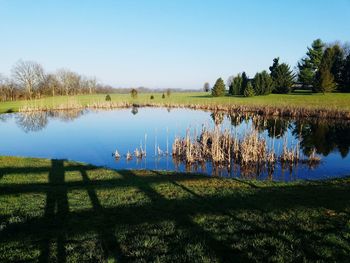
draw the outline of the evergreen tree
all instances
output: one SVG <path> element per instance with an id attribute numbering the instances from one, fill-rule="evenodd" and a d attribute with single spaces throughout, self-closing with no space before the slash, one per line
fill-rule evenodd
<path id="1" fill-rule="evenodd" d="M 293 73 L 288 64 L 284 63 L 281 64 L 277 66 L 275 73 L 274 86 L 274 91 L 277 93 L 289 93 L 294 82 L 295 75 Z"/>
<path id="2" fill-rule="evenodd" d="M 336 85 L 334 77 L 331 71 L 334 63 L 335 57 L 336 48 L 332 47 L 328 47 L 325 51 L 320 64 L 318 70 L 316 74 L 316 78 L 314 88 L 314 92 L 322 92 L 322 93 L 335 91 L 334 90 L 336 86 Z"/>
<path id="3" fill-rule="evenodd" d="M 269 67 L 270 73 L 271 78 L 274 80 L 276 79 L 276 73 L 277 69 L 279 66 L 279 57 L 275 58 L 273 60 L 273 65 Z"/>
<path id="4" fill-rule="evenodd" d="M 301 60 L 298 64 L 298 70 L 299 68 L 298 76 L 298 80 L 304 85 L 302 86 L 307 86 L 314 85 L 316 72 L 319 68 L 323 54 L 324 44 L 321 40 L 322 39 L 316 39 L 318 40 L 314 40 L 311 46 L 307 48 L 308 50 L 306 54 L 306 57 Z"/>
<path id="5" fill-rule="evenodd" d="M 212 96 L 217 97 L 221 96 L 225 96 L 226 88 L 225 89 L 225 84 L 222 78 L 218 78 L 213 88 L 212 89 Z"/>
<path id="6" fill-rule="evenodd" d="M 245 95 L 243 94 L 245 89 L 246 89 L 248 82 L 249 84 L 249 79 L 246 73 L 244 72 L 242 73 L 242 77 L 241 92 L 240 90 L 241 94 L 241 95 Z"/>
<path id="7" fill-rule="evenodd" d="M 269 74 L 265 71 L 260 72 L 262 73 L 256 73 L 256 74 L 253 81 L 253 85 L 255 93 L 255 95 L 267 95 L 271 93 L 273 88 L 273 81 Z"/>
<path id="8" fill-rule="evenodd" d="M 242 74 L 238 74 L 238 75 L 234 77 L 230 83 L 229 88 L 229 94 L 232 95 L 241 95 L 242 83 L 243 79 L 241 75 Z"/>
<path id="9" fill-rule="evenodd" d="M 334 44 L 336 45 L 332 46 L 333 58 L 332 65 L 330 70 L 333 76 L 334 76 L 334 80 L 338 87 L 341 87 L 343 83 L 342 74 L 345 61 L 344 56 L 344 51 L 338 44 Z"/>
<path id="10" fill-rule="evenodd" d="M 251 97 L 255 95 L 254 89 L 251 83 L 252 82 L 248 82 L 246 88 L 244 90 L 244 96 L 247 97 Z"/>
<path id="11" fill-rule="evenodd" d="M 321 39 L 317 39 L 313 41 L 311 48 L 309 46 L 306 54 L 309 58 L 313 69 L 316 70 L 318 69 L 322 59 L 324 47 L 325 45 L 322 41 Z"/>
<path id="12" fill-rule="evenodd" d="M 299 70 L 298 75 L 298 81 L 302 83 L 304 87 L 307 87 L 314 84 L 315 72 L 315 71 L 309 58 L 303 58 L 298 64 L 297 66 Z"/>
<path id="13" fill-rule="evenodd" d="M 346 58 L 344 62 L 344 64 L 342 70 L 342 91 L 345 92 L 350 92 L 350 53 Z"/>

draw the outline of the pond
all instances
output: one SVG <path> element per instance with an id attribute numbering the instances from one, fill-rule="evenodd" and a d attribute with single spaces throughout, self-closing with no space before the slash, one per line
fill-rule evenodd
<path id="1" fill-rule="evenodd" d="M 73 111 L 0 114 L 0 155 L 33 157 L 74 160 L 115 169 L 150 169 L 178 171 L 189 171 L 221 176 L 288 181 L 300 179 L 320 179 L 350 175 L 350 122 L 340 122 L 320 120 L 293 120 L 277 118 L 260 118 L 257 122 L 254 116 L 217 113 L 196 110 L 182 109 L 150 108 L 135 108 L 104 111 L 81 110 Z M 186 133 L 199 134 L 203 126 L 214 127 L 215 123 L 225 129 L 238 136 L 242 136 L 249 131 L 255 130 L 259 133 L 259 137 L 265 140 L 276 152 L 280 152 L 285 144 L 291 147 L 299 145 L 302 156 L 310 156 L 313 151 L 322 159 L 317 165 L 299 164 L 292 168 L 278 164 L 272 173 L 262 169 L 247 172 L 236 165 L 230 168 L 214 165 L 210 162 L 193 165 L 187 165 L 172 158 L 171 151 L 175 137 L 183 137 Z M 147 151 L 147 157 L 140 159 L 135 157 L 128 161 L 125 156 L 129 150 L 131 154 L 140 145 Z M 112 155 L 117 148 L 121 156 L 118 160 Z M 158 154 L 158 147 L 164 153 Z"/>

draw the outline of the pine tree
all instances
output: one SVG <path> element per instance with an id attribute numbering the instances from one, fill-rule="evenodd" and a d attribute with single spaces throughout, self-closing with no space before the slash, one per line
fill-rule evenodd
<path id="1" fill-rule="evenodd" d="M 333 55 L 333 59 L 331 69 L 330 69 L 333 76 L 334 76 L 334 80 L 338 87 L 341 87 L 343 83 L 342 75 L 344 64 L 345 64 L 344 51 L 338 44 L 334 44 L 336 45 L 332 46 Z"/>
<path id="2" fill-rule="evenodd" d="M 274 81 L 276 77 L 276 71 L 279 66 L 279 57 L 275 58 L 273 60 L 273 65 L 269 67 L 271 79 L 272 78 Z"/>
<path id="3" fill-rule="evenodd" d="M 343 68 L 342 71 L 342 91 L 345 92 L 350 92 L 350 53 L 346 58 L 344 62 Z"/>
<path id="4" fill-rule="evenodd" d="M 242 73 L 242 77 L 241 90 L 240 88 L 241 95 L 244 95 L 243 92 L 244 94 L 244 91 L 246 88 L 249 82 L 249 79 L 246 73 L 244 72 Z"/>
<path id="5" fill-rule="evenodd" d="M 243 80 L 241 74 L 238 74 L 238 75 L 234 77 L 230 83 L 229 88 L 229 94 L 232 95 L 241 95 L 242 82 Z"/>
<path id="6" fill-rule="evenodd" d="M 316 78 L 314 88 L 313 87 L 314 92 L 322 92 L 322 93 L 335 91 L 336 84 L 334 80 L 334 77 L 331 71 L 334 63 L 336 49 L 332 47 L 328 47 L 325 51 L 320 64 L 318 70 L 316 74 Z"/>
<path id="7" fill-rule="evenodd" d="M 303 58 L 298 64 L 297 66 L 299 70 L 298 75 L 298 81 L 302 83 L 304 87 L 309 87 L 307 86 L 313 85 L 315 76 L 315 71 L 309 58 Z"/>
<path id="8" fill-rule="evenodd" d="M 309 58 L 313 69 L 316 70 L 318 69 L 321 62 L 324 51 L 323 52 L 325 44 L 323 43 L 321 39 L 317 39 L 313 41 L 311 48 L 309 46 L 306 54 Z"/>
<path id="9" fill-rule="evenodd" d="M 251 83 L 252 82 L 248 82 L 246 88 L 244 90 L 244 96 L 247 97 L 253 97 L 255 94 L 254 89 Z"/>
<path id="10" fill-rule="evenodd" d="M 277 93 L 289 93 L 294 82 L 295 75 L 293 73 L 288 64 L 284 63 L 281 63 L 277 68 L 275 72 L 274 87 L 275 85 L 274 91 Z"/>
<path id="11" fill-rule="evenodd" d="M 266 95 L 271 93 L 273 88 L 273 81 L 269 74 L 265 71 L 260 72 L 262 73 L 256 73 L 256 74 L 253 81 L 253 85 L 255 93 L 255 95 Z"/>
<path id="12" fill-rule="evenodd" d="M 306 57 L 302 59 L 301 60 L 298 64 L 298 68 L 299 70 L 298 75 L 298 79 L 303 85 L 303 86 L 307 87 L 311 85 L 314 85 L 316 73 L 319 68 L 323 54 L 324 44 L 321 40 L 322 39 L 315 39 L 310 47 L 307 48 L 308 50 L 306 54 Z"/>
<path id="13" fill-rule="evenodd" d="M 226 88 L 225 89 L 225 84 L 222 78 L 218 78 L 213 88 L 212 89 L 212 96 L 217 97 L 221 96 L 225 96 Z"/>

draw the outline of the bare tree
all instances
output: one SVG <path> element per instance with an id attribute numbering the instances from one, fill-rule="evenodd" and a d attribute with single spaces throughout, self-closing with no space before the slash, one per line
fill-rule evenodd
<path id="1" fill-rule="evenodd" d="M 54 74 L 47 74 L 44 82 L 42 86 L 42 91 L 46 93 L 44 94 L 50 94 L 53 96 L 57 95 L 61 87 L 56 75 Z"/>
<path id="2" fill-rule="evenodd" d="M 210 84 L 207 82 L 206 82 L 203 87 L 203 89 L 205 92 L 209 92 L 210 90 Z"/>
<path id="3" fill-rule="evenodd" d="M 12 69 L 12 76 L 15 82 L 21 87 L 26 90 L 27 93 L 30 99 L 32 98 L 32 94 L 41 86 L 45 78 L 45 74 L 42 66 L 36 62 L 30 61 L 23 61 L 21 60 L 16 63 Z"/>
<path id="4" fill-rule="evenodd" d="M 81 84 L 81 76 L 76 73 L 69 70 L 63 69 L 62 69 L 57 72 L 57 78 L 66 96 L 67 95 L 76 94 L 79 92 Z"/>

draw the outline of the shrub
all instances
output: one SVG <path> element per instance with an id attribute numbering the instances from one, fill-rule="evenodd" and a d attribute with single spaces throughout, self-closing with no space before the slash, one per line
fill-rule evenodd
<path id="1" fill-rule="evenodd" d="M 222 78 L 218 78 L 213 88 L 212 89 L 212 96 L 217 97 L 221 96 L 225 96 L 226 89 L 225 87 L 224 80 L 223 82 Z"/>
<path id="2" fill-rule="evenodd" d="M 136 97 L 137 99 L 138 91 L 136 89 L 132 89 L 130 93 L 131 93 L 131 97 L 135 99 Z"/>
<path id="3" fill-rule="evenodd" d="M 111 97 L 109 94 L 107 96 L 106 94 L 105 101 L 111 101 Z"/>
<path id="4" fill-rule="evenodd" d="M 165 99 L 165 94 L 163 92 L 162 97 L 162 99 Z"/>
<path id="5" fill-rule="evenodd" d="M 153 94 L 152 96 L 151 94 L 150 99 L 153 100 L 154 98 Z"/>

